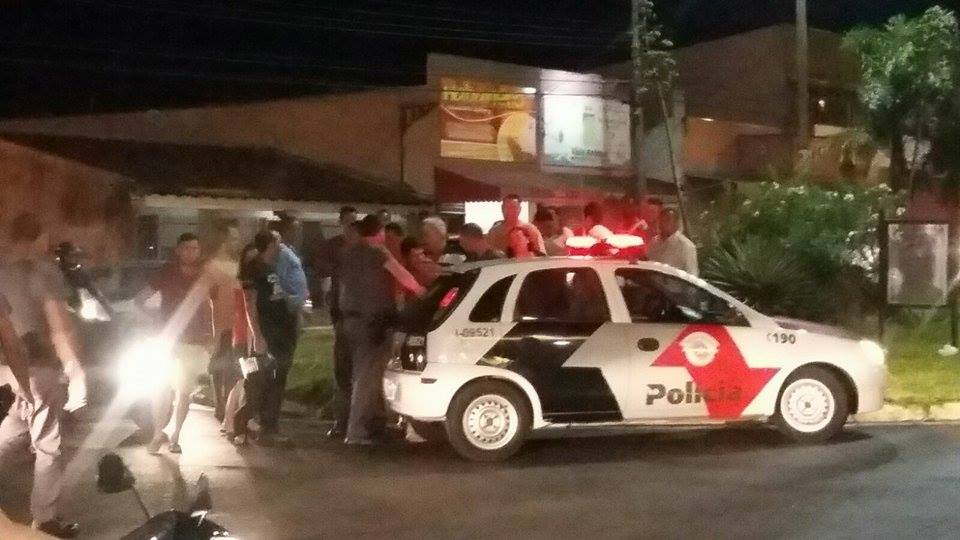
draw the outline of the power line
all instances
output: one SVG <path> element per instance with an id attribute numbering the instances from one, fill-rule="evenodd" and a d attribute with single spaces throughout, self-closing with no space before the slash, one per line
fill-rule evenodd
<path id="1" fill-rule="evenodd" d="M 77 0 L 78 2 L 91 5 L 115 7 L 116 8 L 170 14 L 196 18 L 205 18 L 266 25 L 301 28 L 339 32 L 395 36 L 402 37 L 483 43 L 492 43 L 579 49 L 588 49 L 594 46 L 582 43 L 583 39 L 579 39 L 580 43 L 553 41 L 538 41 L 512 40 L 439 33 L 424 33 L 420 32 L 351 27 L 328 24 L 323 26 L 297 21 L 244 17 L 224 13 L 206 12 L 192 12 L 184 10 L 150 5 L 133 5 L 103 0 Z M 419 30 L 425 27 L 395 23 L 374 23 L 381 25 Z M 345 19 L 326 19 L 327 21 L 357 23 L 364 22 Z M 565 36 L 552 36 L 540 35 L 535 38 L 572 39 Z M 443 27 L 430 27 L 442 31 L 451 32 Z M 241 12 L 258 13 L 252 10 L 236 10 Z M 318 17 L 305 17 L 309 19 L 324 20 Z M 495 34 L 495 32 L 484 32 L 488 35 Z"/>
<path id="2" fill-rule="evenodd" d="M 424 4 L 415 2 L 410 2 L 395 0 L 373 0 L 377 3 L 391 5 L 408 8 L 413 7 L 417 7 L 432 10 L 444 10 L 450 12 L 455 12 L 462 13 L 466 15 L 476 15 L 476 12 L 467 8 L 461 7 Z M 538 16 L 543 20 L 552 20 L 565 22 L 576 21 L 594 24 L 594 21 L 561 17 L 550 17 Z"/>
<path id="3" fill-rule="evenodd" d="M 241 82 L 273 84 L 295 86 L 313 86 L 319 88 L 346 90 L 395 90 L 407 93 L 421 92 L 435 94 L 444 90 L 438 87 L 404 86 L 388 86 L 363 83 L 340 83 L 314 79 L 305 79 L 290 77 L 272 77 L 192 72 L 180 70 L 111 66 L 41 58 L 0 56 L 0 63 L 31 65 L 45 65 L 79 70 L 148 76 L 186 78 L 201 80 L 214 80 L 226 82 Z M 533 95 L 527 92 L 463 90 L 447 90 L 482 95 Z M 608 96 L 607 92 L 561 94 L 552 92 L 546 95 Z M 628 81 L 616 80 L 604 80 L 603 83 L 624 84 Z M 558 82 L 593 82 L 587 81 L 567 80 Z"/>
<path id="4" fill-rule="evenodd" d="M 552 32 L 570 33 L 572 38 L 586 34 L 594 34 L 598 36 L 605 36 L 620 30 L 593 30 L 586 28 L 565 26 L 543 25 L 524 23 L 515 23 L 499 21 L 488 21 L 477 19 L 457 18 L 432 15 L 391 12 L 387 13 L 375 10 L 338 7 L 334 8 L 312 4 L 296 2 L 289 2 L 285 0 L 255 0 L 258 2 L 272 5 L 291 6 L 340 12 L 347 12 L 368 15 L 387 15 L 391 17 L 437 21 L 442 22 L 458 22 L 489 26 L 505 26 L 519 28 L 546 30 Z"/>
<path id="5" fill-rule="evenodd" d="M 339 71 L 354 71 L 372 73 L 405 75 L 411 72 L 385 67 L 374 69 L 367 67 L 349 66 L 321 63 L 310 63 L 309 59 L 301 57 L 279 56 L 234 57 L 222 55 L 212 55 L 206 52 L 182 50 L 165 50 L 131 47 L 125 46 L 121 49 L 113 47 L 98 47 L 83 45 L 71 45 L 35 42 L 20 42 L 0 41 L 0 43 L 10 46 L 16 46 L 42 48 L 48 48 L 60 50 L 96 52 L 130 56 L 149 56 L 162 58 L 196 60 L 241 64 L 269 65 L 278 67 L 299 68 L 299 67 Z M 421 71 L 421 66 L 407 65 L 412 70 Z M 277 62 L 285 62 L 282 66 Z"/>
<path id="6" fill-rule="evenodd" d="M 0 41 L 3 45 L 43 48 L 71 51 L 86 51 L 128 56 L 141 56 L 176 59 L 197 60 L 238 64 L 277 65 L 273 60 L 307 60 L 301 57 L 270 56 L 248 57 L 235 57 L 202 53 L 186 50 L 162 50 L 131 47 L 120 49 L 112 47 L 97 47 L 82 45 L 72 45 L 32 42 Z M 327 64 L 287 64 L 279 67 L 295 68 L 300 67 L 322 70 L 351 71 L 383 75 L 388 74 L 409 75 L 413 73 L 386 68 L 376 68 Z M 598 81 L 572 78 L 553 78 L 535 77 L 528 80 L 539 82 L 559 82 L 587 84 L 613 84 L 630 82 L 626 79 L 604 78 Z M 455 78 L 472 78 L 462 75 L 450 75 Z M 421 71 L 422 66 L 408 66 Z M 473 78 L 483 79 L 482 75 Z"/>

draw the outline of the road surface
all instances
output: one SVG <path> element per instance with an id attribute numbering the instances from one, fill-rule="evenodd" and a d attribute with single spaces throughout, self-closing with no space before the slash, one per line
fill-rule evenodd
<path id="1" fill-rule="evenodd" d="M 195 410 L 187 421 L 182 456 L 148 456 L 131 436 L 132 425 L 118 420 L 83 442 L 84 449 L 72 451 L 71 478 L 74 488 L 66 503 L 67 514 L 81 521 L 87 538 L 115 538 L 139 524 L 138 508 L 130 494 L 101 495 L 94 492 L 94 463 L 98 455 L 117 445 L 133 471 L 148 507 L 160 511 L 188 498 L 189 484 L 203 470 L 213 486 L 214 518 L 245 539 L 388 537 L 429 538 L 705 537 L 714 538 L 788 537 L 793 538 L 955 538 L 960 526 L 960 425 L 854 426 L 832 445 L 807 447 L 788 445 L 777 433 L 762 427 L 663 433 L 618 432 L 615 436 L 560 437 L 532 442 L 514 460 L 493 466 L 464 462 L 446 448 L 397 442 L 371 451 L 347 448 L 322 438 L 323 423 L 291 419 L 292 449 L 250 447 L 239 452 L 219 437 L 209 410 Z M 12 517 L 24 519 L 27 469 L 4 470 L 0 503 Z M 85 429 L 71 438 L 78 445 Z"/>

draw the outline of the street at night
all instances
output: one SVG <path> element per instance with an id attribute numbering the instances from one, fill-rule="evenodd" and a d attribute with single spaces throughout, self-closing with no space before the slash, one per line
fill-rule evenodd
<path id="1" fill-rule="evenodd" d="M 119 449 L 136 477 L 147 507 L 155 512 L 184 502 L 190 485 L 202 471 L 210 477 L 215 511 L 210 515 L 240 538 L 297 539 L 301 538 L 394 537 L 419 538 L 508 537 L 549 538 L 583 537 L 840 538 L 952 538 L 960 526 L 960 458 L 960 426 L 953 424 L 849 426 L 838 440 L 826 446 L 795 446 L 769 428 L 747 426 L 714 430 L 649 433 L 620 428 L 613 437 L 602 430 L 533 441 L 510 462 L 489 465 L 466 463 L 446 447 L 396 442 L 361 454 L 321 438 L 317 423 L 294 419 L 294 448 L 280 450 L 252 447 L 239 452 L 217 436 L 209 411 L 202 411 L 184 436 L 184 456 L 148 456 L 137 446 Z M 131 494 L 98 495 L 91 474 L 85 471 L 68 509 L 86 524 L 90 538 L 116 538 L 139 525 L 143 518 Z M 111 441 L 132 431 L 131 426 L 120 422 Z M 0 501 L 5 506 L 18 495 L 5 492 Z"/>
<path id="2" fill-rule="evenodd" d="M 421 538 L 799 538 L 960 538 L 960 10 L 948 0 L 230 0 L 0 0 L 0 411 L 0 540 L 101 539 L 145 540 Z"/>

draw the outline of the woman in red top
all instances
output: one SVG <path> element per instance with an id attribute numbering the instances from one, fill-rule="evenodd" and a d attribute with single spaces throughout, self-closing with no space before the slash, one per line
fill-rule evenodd
<path id="1" fill-rule="evenodd" d="M 244 285 L 243 281 L 249 274 L 249 266 L 255 262 L 259 251 L 251 244 L 244 248 L 241 255 L 239 277 L 241 286 L 234 290 L 234 302 L 236 313 L 233 330 L 233 344 L 236 358 L 261 357 L 265 350 L 265 342 L 256 322 L 255 307 L 250 300 L 251 293 Z M 254 372 L 240 378 L 227 397 L 223 427 L 228 439 L 238 446 L 246 444 L 249 432 L 247 424 L 259 409 L 262 387 L 259 372 Z M 239 363 L 235 359 L 234 366 L 240 372 Z"/>

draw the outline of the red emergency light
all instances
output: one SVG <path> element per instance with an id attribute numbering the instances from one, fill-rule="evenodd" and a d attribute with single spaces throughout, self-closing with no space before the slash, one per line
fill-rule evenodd
<path id="1" fill-rule="evenodd" d="M 602 241 L 590 236 L 572 236 L 565 242 L 568 256 L 581 256 L 612 257 L 628 259 L 641 258 L 645 253 L 644 240 L 638 236 L 626 234 L 615 234 Z"/>

